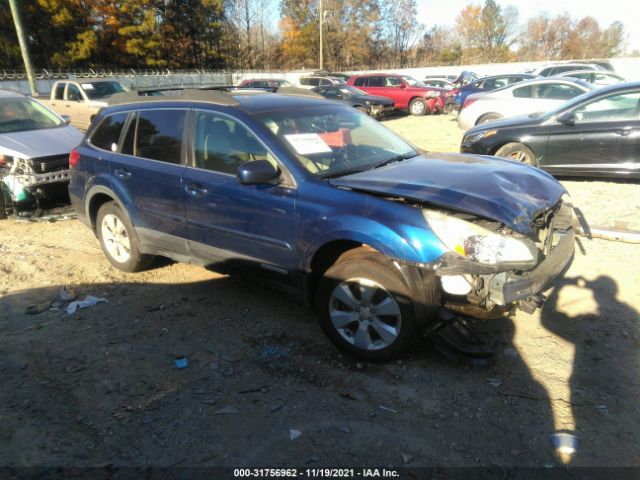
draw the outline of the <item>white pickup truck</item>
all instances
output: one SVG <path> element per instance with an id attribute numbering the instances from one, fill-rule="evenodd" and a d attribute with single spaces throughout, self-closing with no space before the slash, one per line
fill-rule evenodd
<path id="1" fill-rule="evenodd" d="M 58 114 L 70 117 L 70 124 L 82 130 L 86 130 L 100 109 L 108 104 L 109 97 L 117 93 L 126 92 L 126 88 L 116 80 L 98 79 L 81 79 L 79 80 L 61 80 L 54 83 L 49 98 L 42 96 L 35 97 L 36 100 L 52 109 Z"/>

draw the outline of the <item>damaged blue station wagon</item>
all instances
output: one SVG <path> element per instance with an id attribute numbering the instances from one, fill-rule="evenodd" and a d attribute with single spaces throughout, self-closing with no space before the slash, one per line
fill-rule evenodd
<path id="1" fill-rule="evenodd" d="M 341 349 L 366 359 L 387 359 L 402 353 L 422 330 L 435 330 L 444 310 L 486 319 L 504 315 L 517 307 L 535 309 L 541 291 L 565 270 L 574 253 L 573 211 L 564 200 L 565 189 L 547 173 L 509 160 L 484 156 L 424 153 L 365 115 L 347 106 L 309 96 L 270 93 L 236 94 L 213 91 L 186 91 L 176 96 L 131 97 L 101 111 L 83 141 L 70 155 L 70 196 L 78 216 L 95 232 L 109 261 L 120 270 L 131 272 L 146 268 L 156 254 L 221 270 L 227 267 L 249 268 L 306 290 L 326 335 Z"/>

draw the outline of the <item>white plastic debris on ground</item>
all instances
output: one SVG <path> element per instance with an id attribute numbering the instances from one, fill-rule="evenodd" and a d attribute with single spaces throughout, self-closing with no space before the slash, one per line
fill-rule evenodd
<path id="1" fill-rule="evenodd" d="M 66 309 L 68 314 L 74 314 L 77 310 L 94 306 L 99 303 L 107 302 L 106 298 L 99 298 L 91 295 L 87 295 L 83 300 L 70 302 Z"/>

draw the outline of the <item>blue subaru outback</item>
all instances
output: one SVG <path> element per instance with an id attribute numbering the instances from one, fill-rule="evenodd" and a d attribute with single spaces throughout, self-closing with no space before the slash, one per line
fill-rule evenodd
<path id="1" fill-rule="evenodd" d="M 340 348 L 365 359 L 387 359 L 402 353 L 422 330 L 433 330 L 446 310 L 487 319 L 507 314 L 517 307 L 532 309 L 542 290 L 561 274 L 572 258 L 574 246 L 573 216 L 562 186 L 547 173 L 512 161 L 484 156 L 424 153 L 374 120 L 348 106 L 308 96 L 257 92 L 248 94 L 185 90 L 181 95 L 130 98 L 101 110 L 82 142 L 70 155 L 70 197 L 80 219 L 95 233 L 109 262 L 121 271 L 134 272 L 147 268 L 157 255 L 216 269 L 249 269 L 305 290 L 325 333 Z"/>

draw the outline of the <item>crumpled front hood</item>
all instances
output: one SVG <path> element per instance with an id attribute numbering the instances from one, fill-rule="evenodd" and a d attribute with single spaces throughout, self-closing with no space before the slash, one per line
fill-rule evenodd
<path id="1" fill-rule="evenodd" d="M 331 184 L 335 186 L 385 195 L 405 198 L 500 221 L 514 230 L 524 234 L 533 233 L 531 222 L 540 214 L 555 205 L 566 191 L 562 185 L 545 172 L 513 161 L 486 156 L 445 153 L 430 153 L 383 167 L 332 179 Z"/>
<path id="2" fill-rule="evenodd" d="M 0 154 L 20 157 L 25 159 L 67 154 L 82 141 L 83 135 L 79 130 L 72 126 L 61 127 L 6 133 L 0 134 Z"/>

